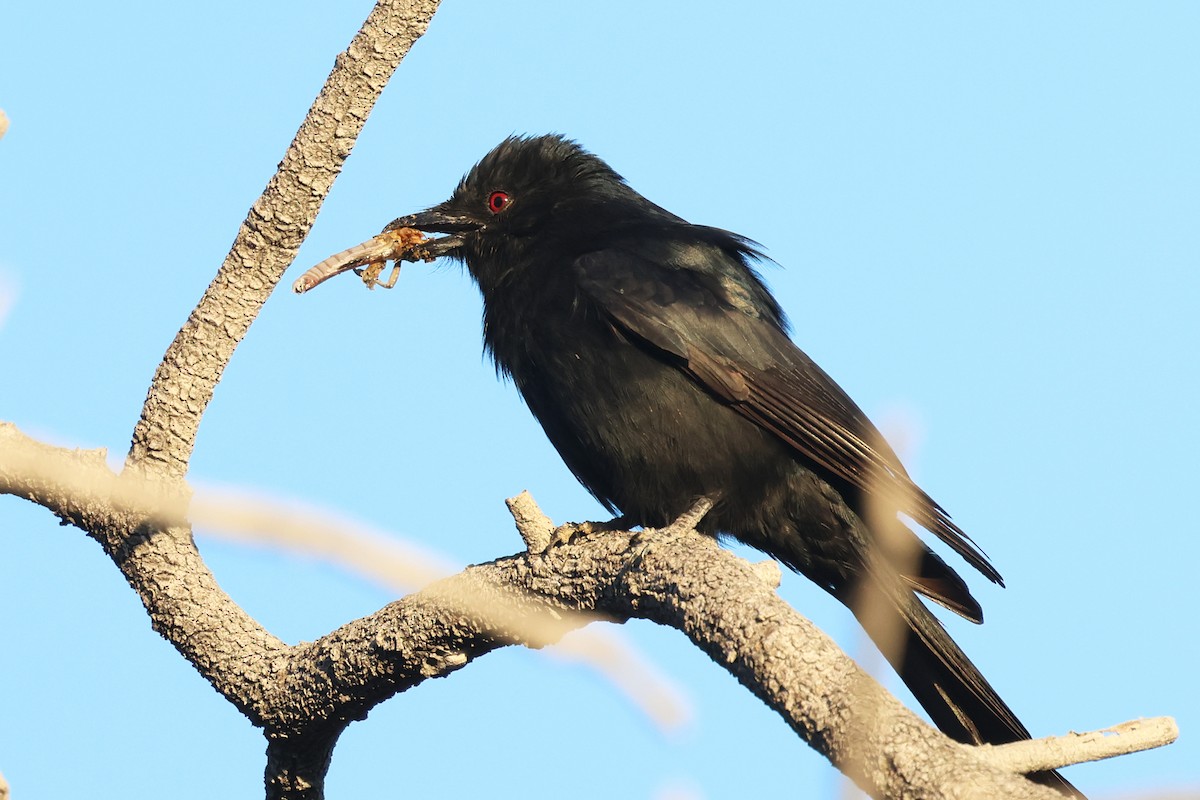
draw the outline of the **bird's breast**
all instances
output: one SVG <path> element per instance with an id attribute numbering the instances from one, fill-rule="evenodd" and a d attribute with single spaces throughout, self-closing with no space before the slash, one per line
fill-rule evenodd
<path id="1" fill-rule="evenodd" d="M 599 311 L 574 298 L 570 301 L 523 317 L 512 315 L 515 305 L 507 304 L 505 320 L 484 318 L 489 347 L 499 367 L 509 375 L 567 465 L 586 488 L 610 509 L 619 510 L 646 524 L 664 524 L 702 496 L 734 502 L 743 497 L 747 503 L 785 470 L 788 460 L 776 442 L 682 373 L 672 356 L 628 334 Z"/>

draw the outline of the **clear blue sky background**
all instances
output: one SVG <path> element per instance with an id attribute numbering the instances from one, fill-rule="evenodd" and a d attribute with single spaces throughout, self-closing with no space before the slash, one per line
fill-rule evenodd
<path id="1" fill-rule="evenodd" d="M 1197 499 L 1200 222 L 1200 5 L 1193 3 L 651 3 L 447 2 L 383 96 L 287 281 L 327 255 L 367 238 L 392 218 L 441 200 L 471 164 L 509 132 L 565 132 L 604 157 L 648 197 L 691 220 L 733 229 L 761 242 L 783 268 L 766 270 L 803 346 L 878 420 L 907 420 L 913 472 L 997 562 L 1008 590 L 973 580 L 989 617 L 982 629 L 951 621 L 952 631 L 1037 736 L 1092 729 L 1141 716 L 1174 714 L 1184 735 L 1172 748 L 1069 770 L 1070 778 L 1098 799 L 1154 790 L 1200 790 Z M 0 329 L 0 417 L 54 442 L 124 452 L 155 364 L 217 267 L 331 66 L 370 8 L 370 3 L 9 3 L 0 13 L 0 104 L 12 121 L 0 148 L 0 290 L 13 304 Z M 336 509 L 470 564 L 519 549 L 502 499 L 528 487 L 556 520 L 596 518 L 601 510 L 572 479 L 516 397 L 480 358 L 477 292 L 456 268 L 408 267 L 390 295 L 341 279 L 299 299 L 283 288 L 273 296 L 224 377 L 202 428 L 190 476 L 197 482 L 239 485 Z M 624 631 L 689 693 L 696 718 L 684 731 L 665 736 L 592 672 L 513 648 L 388 702 L 343 737 L 330 774 L 330 797 L 836 797 L 836 775 L 774 716 L 675 632 L 640 623 Z M 0 497 L 0 767 L 19 798 L 261 797 L 262 737 L 151 630 L 139 603 L 96 544 L 26 502 Z M 200 540 L 221 585 L 286 641 L 310 640 L 393 599 L 355 576 L 313 560 Z M 857 626 L 818 590 L 789 574 L 782 594 L 857 653 Z"/>

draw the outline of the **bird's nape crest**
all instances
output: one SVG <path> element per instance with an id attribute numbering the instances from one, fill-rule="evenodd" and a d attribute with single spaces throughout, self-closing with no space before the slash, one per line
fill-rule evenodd
<path id="1" fill-rule="evenodd" d="M 457 193 L 485 191 L 498 186 L 525 186 L 529 184 L 542 184 L 573 185 L 604 181 L 625 184 L 625 180 L 600 158 L 590 153 L 575 141 L 558 134 L 546 134 L 535 136 L 512 135 L 504 140 L 481 159 L 477 165 L 464 176 L 457 189 Z"/>

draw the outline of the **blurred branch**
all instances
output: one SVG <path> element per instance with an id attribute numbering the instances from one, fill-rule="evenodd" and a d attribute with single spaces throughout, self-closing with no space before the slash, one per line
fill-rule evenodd
<path id="1" fill-rule="evenodd" d="M 204 534 L 243 544 L 257 542 L 317 557 L 343 567 L 398 594 L 417 589 L 457 571 L 448 560 L 437 557 L 405 541 L 322 510 L 245 493 L 199 489 L 191 501 L 189 518 Z M 674 728 L 690 718 L 690 708 L 678 686 L 658 670 L 623 637 L 594 628 L 579 631 L 557 643 L 546 653 L 585 664 L 622 693 L 660 729 Z M 537 630 L 530 630 L 525 638 L 538 638 Z M 556 629 L 550 638 L 556 638 L 562 632 Z"/>
<path id="2" fill-rule="evenodd" d="M 267 633 L 218 588 L 190 542 L 182 515 L 186 498 L 171 485 L 148 480 L 133 471 L 118 476 L 107 467 L 104 450 L 70 450 L 36 442 L 8 423 L 0 423 L 0 492 L 35 501 L 65 521 L 82 527 L 114 553 L 151 612 L 155 624 L 220 692 L 267 732 L 273 767 L 268 774 L 280 796 L 295 797 L 296 786 L 313 784 L 312 766 L 326 763 L 339 731 L 376 704 L 431 677 L 439 677 L 464 665 L 472 657 L 513 642 L 541 648 L 597 617 L 567 603 L 526 598 L 518 587 L 493 585 L 469 575 L 448 579 L 313 643 L 291 648 Z M 674 724 L 687 714 L 672 686 L 646 671 L 631 654 L 602 636 L 576 638 L 565 651 L 594 663 L 659 723 Z M 374 574 L 391 580 L 428 579 L 430 571 L 398 570 L 402 557 L 378 540 L 356 553 L 366 538 L 279 513 L 271 535 L 276 544 L 288 537 L 354 565 L 370 560 Z M 253 506 L 243 499 L 239 506 L 223 509 L 210 498 L 194 504 L 208 520 L 263 526 L 271 510 Z M 120 539 L 119 532 L 132 530 L 142 535 Z"/>
<path id="3" fill-rule="evenodd" d="M 269 677 L 272 665 L 287 654 L 287 645 L 267 632 L 222 591 L 195 547 L 184 516 L 187 497 L 184 485 L 153 482 L 136 473 L 115 474 L 107 467 L 104 450 L 84 451 L 49 446 L 27 437 L 12 424 L 0 422 L 0 493 L 22 497 L 49 509 L 65 524 L 74 524 L 100 543 L 141 598 L 157 631 L 171 642 L 221 694 L 231 701 L 257 725 L 265 725 L 258 685 Z"/>

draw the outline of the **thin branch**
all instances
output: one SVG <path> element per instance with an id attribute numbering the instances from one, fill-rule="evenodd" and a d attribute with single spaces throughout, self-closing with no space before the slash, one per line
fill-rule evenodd
<path id="1" fill-rule="evenodd" d="M 1064 766 L 1100 760 L 1164 746 L 1173 743 L 1179 736 L 1178 726 L 1171 717 L 1158 717 L 1130 721 L 1098 731 L 1023 741 L 993 747 L 986 757 L 1001 768 L 1020 773 L 1054 770 Z"/>
<path id="2" fill-rule="evenodd" d="M 180 479 L 186 472 L 200 420 L 236 347 L 298 251 L 380 93 L 413 43 L 425 32 L 439 0 L 380 0 L 344 53 L 339 54 L 334 67 L 270 182 L 243 222 L 230 251 L 212 283 L 166 353 L 155 374 L 133 436 L 126 464 L 166 478 Z"/>

